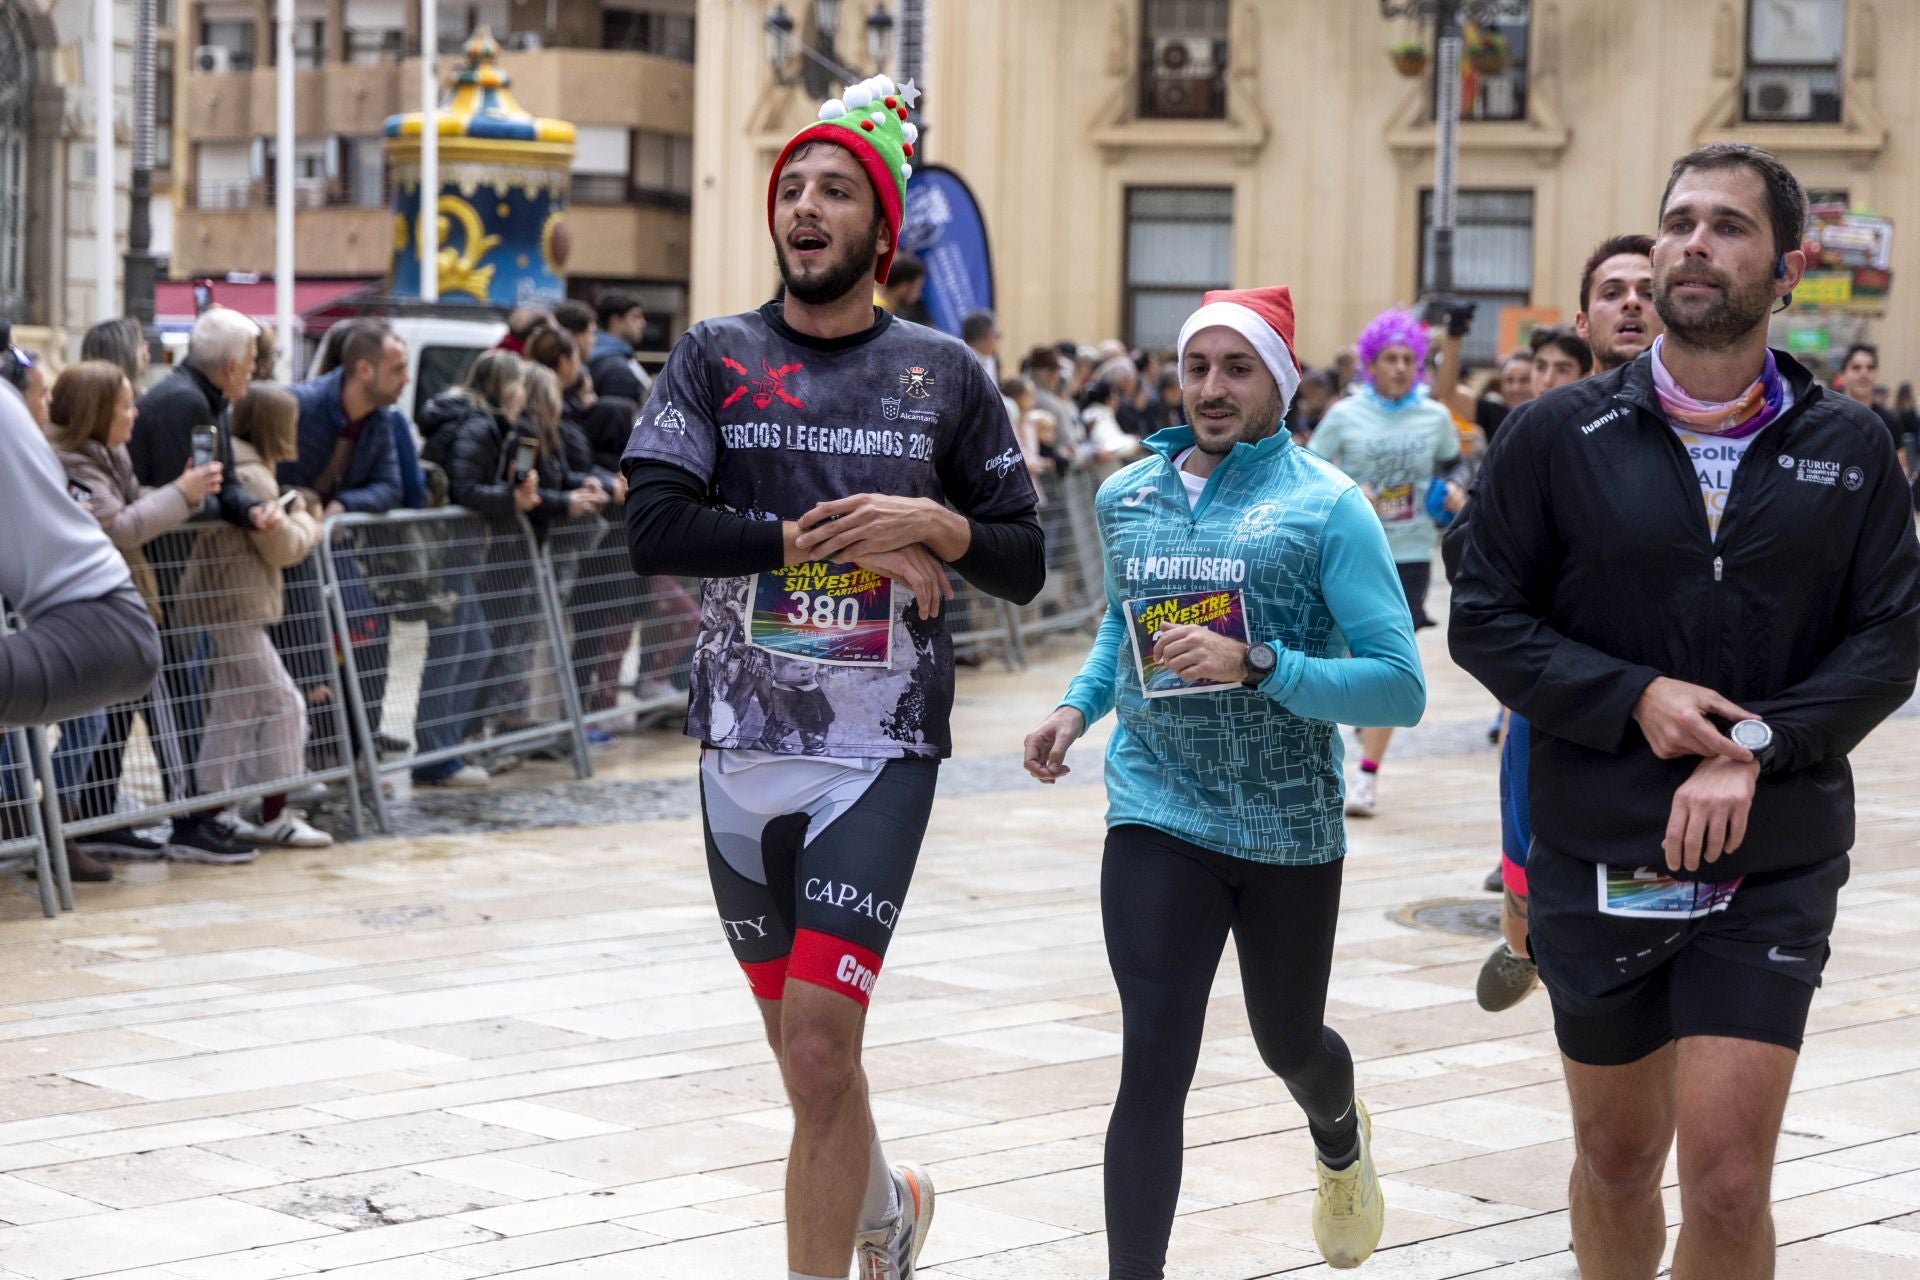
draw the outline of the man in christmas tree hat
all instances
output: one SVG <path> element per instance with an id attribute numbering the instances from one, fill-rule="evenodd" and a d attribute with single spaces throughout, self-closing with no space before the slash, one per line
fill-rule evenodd
<path id="1" fill-rule="evenodd" d="M 873 285 L 888 278 L 913 167 L 915 88 L 877 76 L 832 101 L 781 152 L 768 189 L 768 217 L 785 296 L 752 312 L 701 321 L 678 341 L 626 449 L 629 542 L 637 573 L 703 576 L 701 632 L 693 669 L 686 732 L 703 744 L 700 767 L 708 865 L 722 929 L 756 996 L 795 1114 L 786 1192 L 790 1280 L 846 1276 L 856 1247 L 862 1280 L 910 1279 L 933 1212 L 933 1188 L 918 1165 L 888 1163 L 873 1127 L 860 1051 L 867 1006 L 899 918 L 929 816 L 939 761 L 949 754 L 954 655 L 941 610 L 951 568 L 979 589 L 1024 604 L 1040 590 L 1046 569 L 1035 495 L 998 392 L 961 342 L 872 306 Z"/>

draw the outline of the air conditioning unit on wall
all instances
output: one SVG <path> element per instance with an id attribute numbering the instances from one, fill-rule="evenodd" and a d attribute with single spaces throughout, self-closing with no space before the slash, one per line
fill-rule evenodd
<path id="1" fill-rule="evenodd" d="M 192 67 L 197 74 L 223 74 L 232 71 L 232 51 L 225 46 L 215 45 L 206 45 L 195 48 Z"/>
<path id="2" fill-rule="evenodd" d="M 1803 77 L 1788 73 L 1752 74 L 1746 82 L 1746 115 L 1749 120 L 1805 121 L 1813 115 L 1813 91 L 1811 83 Z"/>
<path id="3" fill-rule="evenodd" d="M 1217 77 L 1220 67 L 1215 41 L 1199 37 L 1166 37 L 1154 40 L 1150 79 L 1147 88 L 1152 114 L 1161 118 L 1209 117 L 1217 114 Z"/>

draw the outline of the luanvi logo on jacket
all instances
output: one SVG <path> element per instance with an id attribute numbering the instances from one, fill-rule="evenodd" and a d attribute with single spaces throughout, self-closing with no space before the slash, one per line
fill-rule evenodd
<path id="1" fill-rule="evenodd" d="M 1621 417 L 1623 412 L 1618 408 L 1614 408 L 1601 416 L 1583 425 L 1580 429 L 1583 435 L 1589 435 Z"/>

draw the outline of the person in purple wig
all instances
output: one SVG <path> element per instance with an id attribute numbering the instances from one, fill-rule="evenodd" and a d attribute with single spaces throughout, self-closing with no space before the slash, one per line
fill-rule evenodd
<path id="1" fill-rule="evenodd" d="M 1423 606 L 1430 582 L 1435 526 L 1427 508 L 1428 489 L 1436 476 L 1459 464 L 1460 444 L 1449 413 L 1419 382 L 1430 340 L 1425 325 L 1411 312 L 1392 308 L 1376 316 L 1360 333 L 1355 347 L 1363 370 L 1357 388 L 1329 409 L 1307 447 L 1347 473 L 1368 497 L 1387 534 L 1409 610 L 1416 629 L 1433 625 Z M 1389 728 L 1361 728 L 1361 763 L 1347 783 L 1346 814 L 1357 817 L 1371 816 L 1377 808 L 1378 773 L 1393 731 Z"/>

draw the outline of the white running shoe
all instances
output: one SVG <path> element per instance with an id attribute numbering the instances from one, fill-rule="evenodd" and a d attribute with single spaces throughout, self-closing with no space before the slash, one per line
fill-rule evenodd
<path id="1" fill-rule="evenodd" d="M 312 849 L 331 847 L 334 843 L 333 835 L 309 825 L 304 812 L 288 807 L 272 822 L 252 823 L 233 815 L 228 824 L 233 837 L 244 843 L 285 848 Z"/>
<path id="2" fill-rule="evenodd" d="M 895 1187 L 901 1211 L 892 1226 L 859 1236 L 856 1256 L 859 1280 L 914 1280 L 917 1262 L 933 1218 L 935 1195 L 933 1184 L 922 1166 L 910 1161 L 893 1165 Z"/>
<path id="3" fill-rule="evenodd" d="M 1370 1148 L 1370 1118 L 1364 1104 L 1355 1098 L 1358 1114 L 1358 1158 L 1350 1167 L 1335 1171 L 1315 1159 L 1318 1188 L 1312 1214 L 1312 1228 L 1318 1250 L 1329 1265 L 1339 1270 L 1358 1267 L 1369 1258 L 1379 1243 L 1384 1228 L 1384 1198 Z"/>
<path id="4" fill-rule="evenodd" d="M 1374 817 L 1377 805 L 1377 773 L 1356 768 L 1348 788 L 1345 806 L 1346 815 L 1352 817 Z"/>

